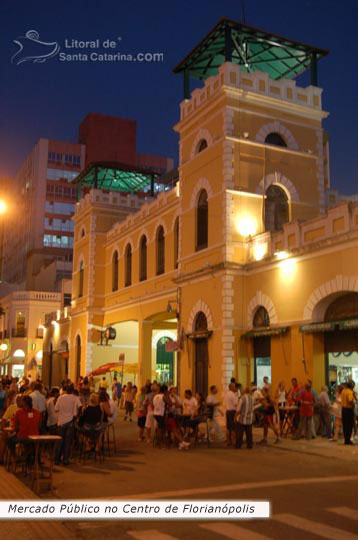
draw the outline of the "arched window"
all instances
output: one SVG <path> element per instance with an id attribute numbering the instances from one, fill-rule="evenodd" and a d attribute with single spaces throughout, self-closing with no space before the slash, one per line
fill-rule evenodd
<path id="1" fill-rule="evenodd" d="M 118 269 L 119 271 L 118 264 L 119 264 L 118 257 L 118 253 L 119 252 L 115 251 L 112 258 L 112 290 L 113 292 L 118 290 Z"/>
<path id="2" fill-rule="evenodd" d="M 265 207 L 265 229 L 272 232 L 282 230 L 283 225 L 289 221 L 289 214 L 288 199 L 286 194 L 283 189 L 276 185 L 270 185 L 266 192 Z"/>
<path id="3" fill-rule="evenodd" d="M 208 203 L 207 192 L 204 190 L 202 190 L 199 195 L 197 206 L 196 217 L 196 249 L 197 251 L 208 247 Z"/>
<path id="4" fill-rule="evenodd" d="M 156 239 L 157 255 L 157 275 L 163 274 L 165 271 L 165 241 L 164 230 L 162 226 L 160 226 L 157 231 Z"/>
<path id="5" fill-rule="evenodd" d="M 265 143 L 283 147 L 287 147 L 287 145 L 285 141 L 282 136 L 279 133 L 273 132 L 267 135 L 265 139 Z"/>
<path id="6" fill-rule="evenodd" d="M 79 276 L 78 297 L 82 297 L 83 295 L 84 277 L 84 265 L 83 261 L 81 261 L 79 269 Z"/>
<path id="7" fill-rule="evenodd" d="M 197 153 L 199 153 L 206 149 L 208 146 L 207 141 L 205 139 L 201 139 L 198 144 L 197 147 Z"/>
<path id="8" fill-rule="evenodd" d="M 80 236 L 81 238 L 85 236 L 85 230 L 83 226 L 80 233 Z"/>
<path id="9" fill-rule="evenodd" d="M 125 285 L 126 287 L 131 285 L 132 283 L 132 249 L 130 244 L 127 244 L 125 251 Z"/>
<path id="10" fill-rule="evenodd" d="M 139 281 L 143 281 L 147 279 L 147 239 L 145 235 L 141 236 L 139 251 L 140 249 L 139 258 Z"/>
<path id="11" fill-rule="evenodd" d="M 207 320 L 206 315 L 202 312 L 201 311 L 197 313 L 195 320 L 195 331 L 198 332 L 204 332 L 208 330 L 207 324 Z"/>
<path id="12" fill-rule="evenodd" d="M 256 311 L 253 320 L 253 327 L 256 328 L 265 327 L 270 326 L 270 320 L 269 315 L 267 311 L 263 306 L 259 306 Z"/>
<path id="13" fill-rule="evenodd" d="M 207 395 L 208 387 L 209 356 L 208 353 L 207 318 L 203 312 L 199 312 L 196 316 L 194 329 L 195 327 L 196 338 L 194 342 L 195 344 L 195 358 L 194 383 L 195 391 L 201 393 L 205 396 Z"/>
<path id="14" fill-rule="evenodd" d="M 174 269 L 178 268 L 179 250 L 179 217 L 177 217 L 175 221 L 174 228 Z"/>

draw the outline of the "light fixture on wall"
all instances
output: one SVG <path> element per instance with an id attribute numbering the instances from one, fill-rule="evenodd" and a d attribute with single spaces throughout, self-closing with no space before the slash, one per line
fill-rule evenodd
<path id="1" fill-rule="evenodd" d="M 283 260 L 288 258 L 289 257 L 289 253 L 286 251 L 282 250 L 274 253 L 274 256 L 279 260 Z"/>
<path id="2" fill-rule="evenodd" d="M 250 216 L 240 216 L 236 221 L 236 226 L 237 230 L 241 236 L 245 237 L 252 236 L 256 234 L 257 226 L 256 222 L 254 218 Z"/>
<path id="3" fill-rule="evenodd" d="M 243 137 L 246 139 L 250 138 L 249 137 L 249 132 L 245 131 L 244 133 L 243 131 Z"/>
<path id="4" fill-rule="evenodd" d="M 253 251 L 255 260 L 258 261 L 262 260 L 267 253 L 267 244 L 263 243 L 261 243 L 255 245 Z"/>
<path id="5" fill-rule="evenodd" d="M 172 313 L 173 310 L 172 303 L 178 303 L 177 300 L 168 300 L 167 308 L 166 309 L 167 313 Z"/>

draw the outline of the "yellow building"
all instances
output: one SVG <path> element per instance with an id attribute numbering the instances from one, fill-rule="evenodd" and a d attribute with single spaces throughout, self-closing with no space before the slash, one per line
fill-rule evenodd
<path id="1" fill-rule="evenodd" d="M 75 215 L 72 310 L 69 326 L 70 377 L 75 379 L 108 362 L 117 362 L 120 353 L 125 353 L 125 366 L 132 365 L 130 380 L 138 367 L 139 384 L 147 379 L 173 380 L 181 389 L 192 388 L 205 393 L 212 383 L 223 389 L 233 376 L 245 384 L 255 379 L 260 384 L 265 373 L 276 383 L 283 378 L 288 386 L 293 375 L 301 381 L 312 379 L 316 388 L 325 383 L 358 375 L 358 204 L 343 202 L 327 211 L 326 203 L 329 186 L 328 140 L 321 124 L 328 115 L 321 107 L 322 89 L 317 86 L 317 61 L 326 51 L 256 30 L 236 22 L 222 19 L 205 39 L 174 69 L 184 74 L 185 98 L 180 105 L 180 118 L 174 129 L 179 133 L 179 178 L 174 186 L 154 195 L 160 181 L 142 171 L 131 171 L 118 164 L 92 164 L 76 179 L 88 192 L 78 203 Z M 302 89 L 292 78 L 310 66 L 312 84 Z M 201 78 L 205 84 L 188 95 L 189 76 Z M 104 332 L 109 326 L 116 330 L 116 338 L 104 343 Z"/>
<path id="2" fill-rule="evenodd" d="M 1 311 L 0 316 L 0 375 L 6 374 L 19 378 L 30 375 L 35 380 L 37 375 L 41 376 L 43 351 L 43 330 L 47 312 L 60 310 L 63 295 L 58 292 L 30 291 L 16 290 L 0 298 Z"/>

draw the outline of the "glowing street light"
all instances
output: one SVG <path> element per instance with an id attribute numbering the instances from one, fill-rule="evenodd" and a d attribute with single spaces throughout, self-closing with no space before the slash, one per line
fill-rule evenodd
<path id="1" fill-rule="evenodd" d="M 0 200 L 0 215 L 2 215 L 6 213 L 7 209 L 7 205 L 5 201 L 1 199 Z"/>

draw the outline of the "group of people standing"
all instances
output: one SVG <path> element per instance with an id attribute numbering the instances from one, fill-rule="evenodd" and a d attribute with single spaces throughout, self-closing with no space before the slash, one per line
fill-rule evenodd
<path id="1" fill-rule="evenodd" d="M 2 428 L 9 424 L 13 429 L 13 434 L 9 437 L 0 435 L 0 463 L 3 458 L 6 440 L 12 452 L 18 442 L 27 445 L 29 436 L 43 434 L 59 434 L 62 438 L 56 448 L 55 459 L 55 464 L 69 465 L 71 447 L 76 427 L 78 431 L 93 436 L 96 446 L 100 446 L 105 428 L 116 420 L 118 410 L 117 405 L 112 399 L 105 388 L 99 387 L 98 392 L 94 392 L 89 388 L 88 379 L 82 377 L 76 388 L 69 378 L 65 377 L 60 387 L 54 387 L 48 392 L 40 379 L 32 382 L 26 377 L 21 380 L 8 378 L 0 382 L 0 390 L 5 392 L 5 397 L 1 402 L 2 407 L 0 413 Z M 0 398 L 4 398 L 1 391 Z M 91 437 L 86 438 L 89 442 Z"/>

